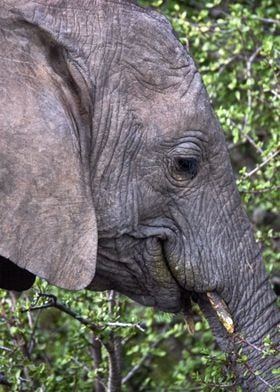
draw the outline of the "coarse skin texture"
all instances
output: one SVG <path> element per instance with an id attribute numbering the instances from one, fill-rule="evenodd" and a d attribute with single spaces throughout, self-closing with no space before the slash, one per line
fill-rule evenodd
<path id="1" fill-rule="evenodd" d="M 48 0 L 44 1 L 3 0 L 0 7 L 0 220 L 0 254 L 14 263 L 58 286 L 74 289 L 85 287 L 95 290 L 114 289 L 147 306 L 152 306 L 167 312 L 187 312 L 191 296 L 200 304 L 222 349 L 232 353 L 241 348 L 254 372 L 259 371 L 264 382 L 249 371 L 245 376 L 242 364 L 237 369 L 244 391 L 267 391 L 269 385 L 277 386 L 277 378 L 271 372 L 280 365 L 276 358 L 263 356 L 254 346 L 263 347 L 262 339 L 269 334 L 274 344 L 279 345 L 279 312 L 275 305 L 275 297 L 263 267 L 259 247 L 255 242 L 251 225 L 240 202 L 224 138 L 193 60 L 177 39 L 168 21 L 157 13 L 139 7 L 131 1 Z M 225 301 L 234 321 L 236 334 L 230 336 L 221 325 L 205 297 L 208 291 L 214 291 Z M 240 343 L 239 335 L 250 343 Z"/>

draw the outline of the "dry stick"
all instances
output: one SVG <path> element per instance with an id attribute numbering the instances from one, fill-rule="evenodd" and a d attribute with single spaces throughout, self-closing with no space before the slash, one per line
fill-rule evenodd
<path id="1" fill-rule="evenodd" d="M 261 164 L 257 166 L 251 171 L 241 178 L 241 181 L 243 181 L 248 178 L 252 176 L 267 164 L 273 159 L 280 153 L 280 149 L 278 149 L 270 156 L 264 160 Z"/>

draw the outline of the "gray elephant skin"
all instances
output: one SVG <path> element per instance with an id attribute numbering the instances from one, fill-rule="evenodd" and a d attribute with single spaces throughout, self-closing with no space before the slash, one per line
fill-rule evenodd
<path id="1" fill-rule="evenodd" d="M 241 204 L 222 131 L 210 105 L 209 99 L 193 60 L 177 39 L 168 21 L 153 10 L 145 10 L 129 0 L 39 0 L 2 0 L 0 7 L 0 118 L 0 283 L 3 288 L 22 290 L 32 285 L 35 274 L 55 285 L 67 289 L 116 290 L 144 305 L 152 306 L 167 312 L 191 314 L 191 299 L 199 303 L 222 349 L 234 355 L 241 348 L 248 357 L 247 365 L 254 371 L 249 373 L 240 363 L 236 370 L 245 391 L 268 391 L 269 385 L 277 386 L 276 375 L 271 372 L 280 365 L 276 357 L 264 356 L 255 347 L 263 347 L 263 340 L 268 334 L 275 345 L 279 345 L 279 313 L 250 223 Z M 221 303 L 233 322 L 234 331 L 224 328 L 208 297 Z"/>

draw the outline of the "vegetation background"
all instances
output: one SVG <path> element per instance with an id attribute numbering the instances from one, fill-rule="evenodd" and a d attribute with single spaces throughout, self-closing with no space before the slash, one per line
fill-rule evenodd
<path id="1" fill-rule="evenodd" d="M 0 291 L 0 390 L 19 391 L 113 391 L 122 382 L 122 391 L 240 391 L 235 385 L 235 374 L 225 368 L 227 357 L 219 351 L 206 322 L 197 308 L 195 315 L 195 336 L 188 335 L 182 315 L 171 316 L 140 306 L 125 298 L 114 293 L 95 293 L 87 292 L 71 293 L 49 286 L 38 279 L 35 287 L 20 296 Z M 240 1 L 218 0 L 201 1 L 160 0 L 150 1 L 140 1 L 145 6 L 153 7 L 168 17 L 183 43 L 187 45 L 196 62 L 224 131 L 235 170 L 237 182 L 246 208 L 255 228 L 257 238 L 263 245 L 263 255 L 276 292 L 280 292 L 280 268 L 279 264 L 280 244 L 279 230 L 280 148 L 279 109 L 280 13 L 278 0 L 248 0 Z"/>

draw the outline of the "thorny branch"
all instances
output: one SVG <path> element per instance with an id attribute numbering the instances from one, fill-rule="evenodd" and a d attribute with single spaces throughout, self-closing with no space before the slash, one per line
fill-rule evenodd
<path id="1" fill-rule="evenodd" d="M 45 309 L 50 308 L 55 308 L 70 316 L 84 325 L 94 332 L 101 331 L 107 327 L 130 328 L 134 328 L 142 332 L 146 332 L 143 324 L 135 323 L 108 322 L 101 325 L 96 324 L 89 320 L 81 316 L 76 313 L 70 308 L 63 304 L 58 301 L 55 295 L 38 292 L 38 297 L 36 303 L 37 305 L 39 298 L 48 298 L 49 301 L 45 304 L 38 306 L 32 306 L 27 309 L 25 309 L 21 312 L 27 312 Z"/>

